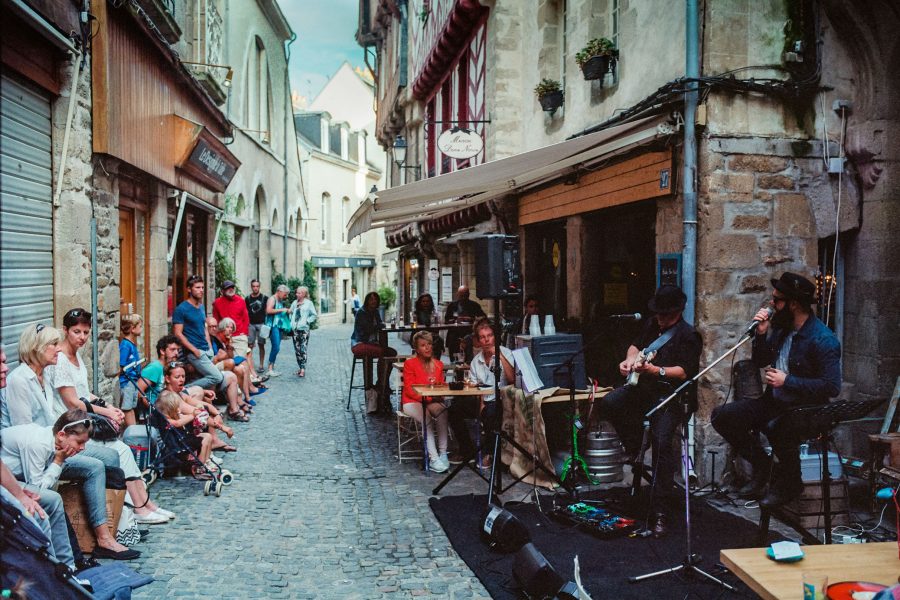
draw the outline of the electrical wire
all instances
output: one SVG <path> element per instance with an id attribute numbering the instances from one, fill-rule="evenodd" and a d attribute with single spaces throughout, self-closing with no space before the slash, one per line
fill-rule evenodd
<path id="1" fill-rule="evenodd" d="M 839 151 L 839 155 L 841 167 L 838 173 L 838 182 L 837 199 L 835 215 L 835 241 L 832 262 L 832 275 L 829 289 L 827 290 L 826 315 L 825 323 L 829 322 L 837 276 L 837 261 L 839 249 L 840 229 L 840 222 L 841 212 L 843 180 L 844 146 L 846 126 L 846 107 L 841 106 L 841 129 Z"/>

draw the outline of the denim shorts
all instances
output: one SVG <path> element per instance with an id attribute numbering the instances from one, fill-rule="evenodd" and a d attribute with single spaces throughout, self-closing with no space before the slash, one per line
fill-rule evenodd
<path id="1" fill-rule="evenodd" d="M 122 395 L 121 410 L 126 411 L 135 409 L 137 405 L 138 396 L 136 387 L 131 383 L 127 383 L 122 390 Z"/>

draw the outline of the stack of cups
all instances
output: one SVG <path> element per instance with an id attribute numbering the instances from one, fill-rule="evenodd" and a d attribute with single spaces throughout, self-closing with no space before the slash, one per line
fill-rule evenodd
<path id="1" fill-rule="evenodd" d="M 540 324 L 538 315 L 531 315 L 530 319 L 529 330 L 529 335 L 536 337 L 541 335 Z"/>
<path id="2" fill-rule="evenodd" d="M 545 316 L 544 331 L 544 335 L 555 335 L 556 332 L 554 323 L 553 316 L 549 314 Z"/>

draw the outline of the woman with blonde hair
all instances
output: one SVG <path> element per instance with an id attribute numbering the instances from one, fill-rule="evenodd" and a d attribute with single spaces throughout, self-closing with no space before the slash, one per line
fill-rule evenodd
<path id="1" fill-rule="evenodd" d="M 52 426 L 55 422 L 54 416 L 65 411 L 61 405 L 57 406 L 52 380 L 45 371 L 47 367 L 56 364 L 59 346 L 62 336 L 59 330 L 41 323 L 27 325 L 20 336 L 18 350 L 20 364 L 8 375 L 6 396 L 0 409 L 0 428 L 30 423 L 36 423 L 45 427 Z"/>
<path id="2" fill-rule="evenodd" d="M 317 320 L 317 314 L 313 303 L 309 298 L 309 289 L 305 286 L 299 286 L 295 291 L 296 298 L 290 306 L 290 314 L 291 328 L 293 332 L 293 342 L 298 368 L 297 374 L 300 378 L 305 377 L 305 370 L 307 359 L 308 342 L 310 333 L 310 326 Z"/>
<path id="3" fill-rule="evenodd" d="M 402 406 L 403 412 L 420 422 L 424 420 L 427 433 L 427 449 L 429 456 L 430 469 L 439 473 L 446 472 L 449 468 L 449 460 L 447 456 L 448 432 L 448 414 L 442 398 L 423 396 L 413 390 L 413 385 L 439 385 L 444 383 L 443 364 L 433 356 L 433 335 L 427 331 L 419 331 L 412 337 L 412 347 L 416 355 L 403 364 L 403 383 Z"/>

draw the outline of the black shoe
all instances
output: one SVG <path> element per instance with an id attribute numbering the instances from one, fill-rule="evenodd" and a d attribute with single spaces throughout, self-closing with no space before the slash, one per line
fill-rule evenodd
<path id="1" fill-rule="evenodd" d="M 769 476 L 768 470 L 764 475 L 759 475 L 755 473 L 752 479 L 747 483 L 736 491 L 737 498 L 748 499 L 759 500 L 764 496 L 768 482 Z"/>
<path id="2" fill-rule="evenodd" d="M 96 546 L 92 553 L 94 558 L 101 558 L 117 560 L 132 560 L 140 557 L 141 553 L 140 551 L 129 549 L 122 551 L 116 551 L 105 548 L 104 547 Z"/>
<path id="3" fill-rule="evenodd" d="M 760 502 L 760 507 L 766 509 L 773 509 L 781 506 L 797 498 L 802 494 L 803 488 L 802 482 L 798 480 L 787 483 L 779 482 L 772 486 L 769 492 Z"/>
<path id="4" fill-rule="evenodd" d="M 668 532 L 668 517 L 663 513 L 656 513 L 651 519 L 650 524 L 651 522 L 650 530 L 652 533 L 653 537 L 658 539 L 664 537 Z"/>

